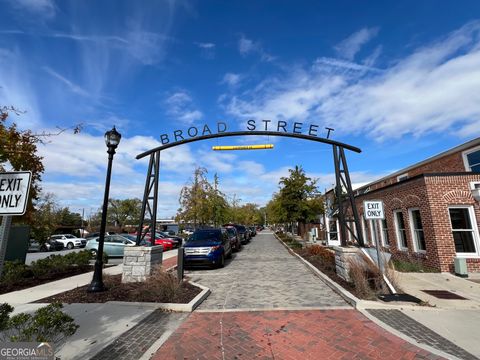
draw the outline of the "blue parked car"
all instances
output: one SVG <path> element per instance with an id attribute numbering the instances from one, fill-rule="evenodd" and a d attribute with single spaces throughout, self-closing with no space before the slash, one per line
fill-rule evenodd
<path id="1" fill-rule="evenodd" d="M 225 262 L 225 258 L 231 258 L 232 254 L 232 249 L 229 237 L 226 229 L 199 229 L 192 234 L 184 245 L 184 264 L 187 268 L 189 266 L 208 265 L 214 267 L 223 267 Z"/>

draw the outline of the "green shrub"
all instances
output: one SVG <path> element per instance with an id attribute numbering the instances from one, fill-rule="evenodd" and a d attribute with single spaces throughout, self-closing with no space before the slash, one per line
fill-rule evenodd
<path id="1" fill-rule="evenodd" d="M 392 260 L 395 270 L 396 270 L 400 272 L 425 272 L 429 273 L 438 272 L 438 270 L 425 266 L 419 262 L 417 261 L 413 262 L 398 260 Z"/>
<path id="2" fill-rule="evenodd" d="M 63 306 L 59 303 L 52 303 L 45 307 L 40 308 L 33 314 L 22 313 L 9 317 L 15 308 L 5 303 L 0 306 L 0 329 L 2 332 L 0 335 L 0 341 L 23 342 L 49 342 L 56 343 L 66 337 L 73 335 L 79 327 L 70 316 L 61 311 Z"/>
<path id="3" fill-rule="evenodd" d="M 16 260 L 17 261 L 6 261 L 4 264 L 2 276 L 2 282 L 6 284 L 11 284 L 19 282 L 25 278 L 32 277 L 33 274 L 29 267 L 20 261 Z"/>

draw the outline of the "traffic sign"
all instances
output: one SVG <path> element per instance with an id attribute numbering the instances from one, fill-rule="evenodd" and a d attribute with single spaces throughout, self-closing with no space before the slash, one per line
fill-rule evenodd
<path id="1" fill-rule="evenodd" d="M 0 173 L 0 216 L 4 216 L 23 215 L 26 210 L 32 174 L 30 171 L 20 171 L 18 172 L 10 172 Z"/>
<path id="2" fill-rule="evenodd" d="M 384 213 L 383 201 L 364 201 L 364 215 L 365 219 L 383 219 L 385 218 Z"/>

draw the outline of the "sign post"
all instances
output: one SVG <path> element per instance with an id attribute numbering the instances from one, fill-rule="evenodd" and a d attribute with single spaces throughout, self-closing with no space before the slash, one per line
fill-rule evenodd
<path id="1" fill-rule="evenodd" d="M 382 201 L 364 201 L 364 211 L 365 219 L 369 220 L 373 220 L 373 240 L 375 241 L 377 254 L 377 259 L 379 268 L 382 275 L 384 274 L 384 265 L 381 258 L 381 248 L 380 243 L 378 238 L 377 240 L 377 233 L 376 220 L 382 220 L 385 218 L 384 213 L 384 207 Z"/>
<path id="2" fill-rule="evenodd" d="M 32 175 L 31 171 L 22 171 L 18 172 L 10 172 L 0 173 L 0 215 L 2 218 L 0 225 L 0 276 L 2 274 L 8 239 L 12 220 L 12 216 L 20 216 L 24 214 L 26 210 Z"/>

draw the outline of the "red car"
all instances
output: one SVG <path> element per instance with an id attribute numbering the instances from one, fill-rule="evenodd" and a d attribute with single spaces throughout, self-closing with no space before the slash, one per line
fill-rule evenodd
<path id="1" fill-rule="evenodd" d="M 155 241 L 155 245 L 162 245 L 163 247 L 163 251 L 165 251 L 172 250 L 174 247 L 174 241 L 168 239 L 164 239 L 159 237 L 156 237 Z M 150 234 L 146 234 L 144 238 L 144 240 L 150 243 L 151 243 L 150 238 L 151 240 Z M 137 236 L 136 232 L 131 235 Z"/>

